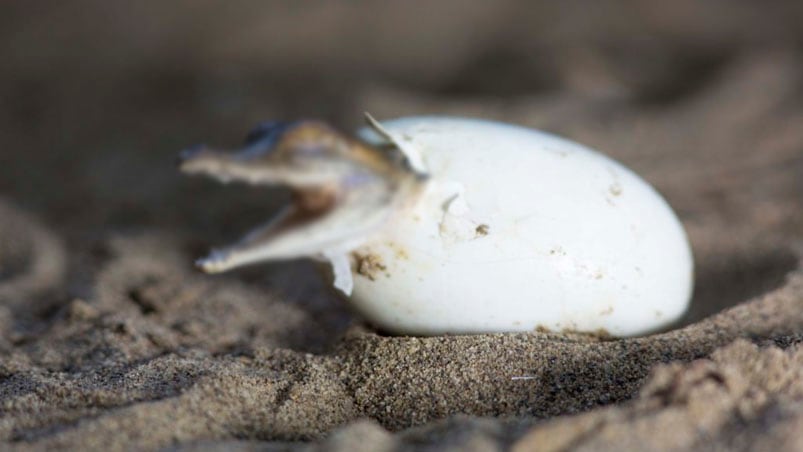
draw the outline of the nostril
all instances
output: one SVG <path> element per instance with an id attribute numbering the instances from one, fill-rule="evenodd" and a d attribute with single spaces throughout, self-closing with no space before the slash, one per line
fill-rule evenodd
<path id="1" fill-rule="evenodd" d="M 192 146 L 180 152 L 176 158 L 176 162 L 175 164 L 180 170 L 185 171 L 189 170 L 188 163 L 192 161 L 196 158 L 206 149 L 206 145 L 202 144 L 197 144 L 194 146 Z"/>

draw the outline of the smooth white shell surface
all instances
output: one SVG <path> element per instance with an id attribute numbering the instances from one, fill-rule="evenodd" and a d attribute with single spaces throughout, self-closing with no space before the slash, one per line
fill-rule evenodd
<path id="1" fill-rule="evenodd" d="M 424 192 L 412 208 L 403 210 L 354 254 L 372 264 L 355 273 L 351 301 L 369 320 L 390 331 L 407 334 L 425 334 L 528 331 L 540 328 L 556 331 L 606 332 L 616 336 L 636 335 L 656 330 L 679 318 L 688 306 L 692 285 L 693 268 L 691 252 L 684 230 L 670 207 L 654 189 L 627 168 L 605 156 L 573 142 L 530 129 L 493 122 L 458 118 L 418 117 L 382 122 L 386 129 L 419 153 L 431 177 Z M 368 141 L 381 139 L 372 130 L 360 131 Z"/>

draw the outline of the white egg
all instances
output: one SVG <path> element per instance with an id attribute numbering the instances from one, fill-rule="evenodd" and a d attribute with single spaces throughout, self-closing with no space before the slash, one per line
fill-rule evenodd
<path id="1" fill-rule="evenodd" d="M 324 161 L 313 150 L 327 133 L 297 132 L 291 141 L 274 130 L 254 149 L 242 151 L 238 159 L 192 155 L 182 167 L 186 172 L 205 172 L 224 180 L 241 179 L 256 183 L 283 183 L 303 194 L 301 206 L 315 199 L 326 208 L 297 209 L 252 234 L 236 246 L 215 253 L 199 263 L 207 271 L 218 271 L 255 261 L 284 259 L 305 256 L 331 261 L 337 286 L 350 295 L 350 302 L 367 320 L 392 333 L 428 335 L 545 330 L 603 333 L 621 337 L 642 334 L 668 326 L 683 314 L 689 303 L 693 278 L 692 254 L 683 227 L 664 199 L 647 183 L 619 163 L 582 145 L 531 129 L 489 121 L 443 117 L 414 117 L 376 123 L 358 133 L 366 145 L 334 140 L 320 146 Z M 288 233 L 289 225 L 298 224 L 299 213 L 320 216 Z M 313 177 L 307 154 L 315 156 Z M 279 165 L 286 174 L 280 177 L 273 173 Z"/>
<path id="2" fill-rule="evenodd" d="M 383 127 L 419 153 L 432 180 L 414 208 L 395 215 L 379 235 L 356 251 L 359 255 L 370 256 L 385 269 L 356 276 L 352 301 L 367 318 L 390 331 L 420 334 L 526 331 L 538 328 L 589 332 L 604 331 L 617 336 L 635 335 L 658 329 L 679 318 L 687 308 L 692 286 L 692 256 L 683 228 L 669 206 L 653 188 L 620 163 L 578 144 L 534 130 L 493 122 L 453 118 L 420 117 L 384 122 Z M 377 139 L 372 131 L 364 130 L 363 135 Z"/>

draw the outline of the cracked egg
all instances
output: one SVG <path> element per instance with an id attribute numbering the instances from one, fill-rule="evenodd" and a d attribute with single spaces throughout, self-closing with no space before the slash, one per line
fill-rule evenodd
<path id="1" fill-rule="evenodd" d="M 287 186 L 294 191 L 294 201 L 275 218 L 230 247 L 216 250 L 197 264 L 206 272 L 219 272 L 250 263 L 307 257 L 330 263 L 334 285 L 367 320 L 391 333 L 426 335 L 548 330 L 596 333 L 602 330 L 613 336 L 641 335 L 664 327 L 681 317 L 689 303 L 693 277 L 692 255 L 683 227 L 665 200 L 646 182 L 617 162 L 582 145 L 535 130 L 489 121 L 449 117 L 414 117 L 378 122 L 368 116 L 368 126 L 351 138 L 320 122 L 266 123 L 250 134 L 245 147 L 236 153 L 197 148 L 182 154 L 181 171 L 205 174 L 220 180 Z"/>

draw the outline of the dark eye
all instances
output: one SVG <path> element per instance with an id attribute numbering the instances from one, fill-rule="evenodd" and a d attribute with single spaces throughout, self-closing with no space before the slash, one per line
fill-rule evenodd
<path id="1" fill-rule="evenodd" d="M 278 139 L 293 123 L 284 121 L 266 121 L 259 124 L 248 133 L 245 141 L 245 145 L 248 146 L 259 143 L 266 148 L 272 147 Z"/>

